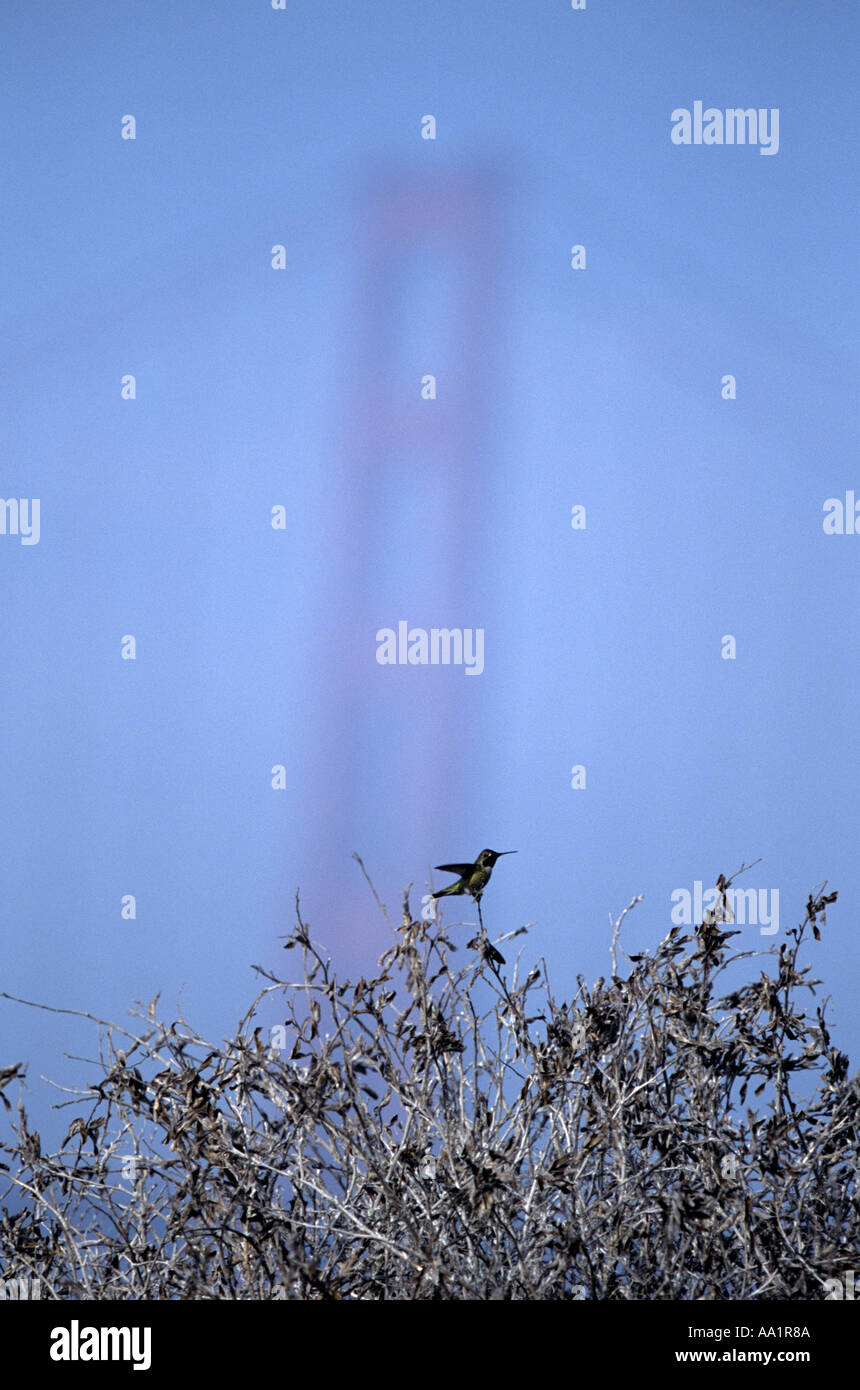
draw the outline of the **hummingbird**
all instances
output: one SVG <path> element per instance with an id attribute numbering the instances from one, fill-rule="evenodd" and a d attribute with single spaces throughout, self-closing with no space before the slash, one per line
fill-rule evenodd
<path id="1" fill-rule="evenodd" d="M 468 892 L 479 905 L 484 890 L 491 876 L 492 870 L 498 858 L 517 851 L 498 852 L 488 849 L 483 849 L 474 863 L 459 863 L 435 866 L 440 871 L 455 873 L 459 876 L 456 882 L 432 894 L 434 899 L 449 895 L 460 895 Z"/>

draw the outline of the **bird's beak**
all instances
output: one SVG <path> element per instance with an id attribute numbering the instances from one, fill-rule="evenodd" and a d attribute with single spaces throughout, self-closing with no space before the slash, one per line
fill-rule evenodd
<path id="1" fill-rule="evenodd" d="M 518 852 L 516 851 L 506 851 L 504 852 L 498 852 L 498 857 L 503 857 L 501 856 L 511 854 L 514 853 Z"/>

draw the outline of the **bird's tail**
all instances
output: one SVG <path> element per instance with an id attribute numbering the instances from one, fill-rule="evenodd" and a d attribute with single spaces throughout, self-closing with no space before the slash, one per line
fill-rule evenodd
<path id="1" fill-rule="evenodd" d="M 457 883 L 456 883 L 434 893 L 430 896 L 435 899 L 460 891 L 462 891 Z"/>

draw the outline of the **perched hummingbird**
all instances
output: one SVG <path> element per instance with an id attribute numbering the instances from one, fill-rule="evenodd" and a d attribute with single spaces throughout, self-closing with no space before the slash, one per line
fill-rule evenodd
<path id="1" fill-rule="evenodd" d="M 440 871 L 455 873 L 460 876 L 456 882 L 441 890 L 432 894 L 434 899 L 449 895 L 458 895 L 468 893 L 479 904 L 483 892 L 491 876 L 492 870 L 498 858 L 517 851 L 498 852 L 485 848 L 479 855 L 474 863 L 460 863 L 435 866 Z"/>

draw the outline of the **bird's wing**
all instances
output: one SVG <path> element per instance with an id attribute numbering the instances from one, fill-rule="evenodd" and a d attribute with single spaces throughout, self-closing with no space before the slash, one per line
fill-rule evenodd
<path id="1" fill-rule="evenodd" d="M 458 864 L 451 864 L 434 866 L 436 870 L 454 873 L 459 876 L 463 876 L 472 872 L 474 868 L 474 864 L 470 863 L 460 863 Z"/>

